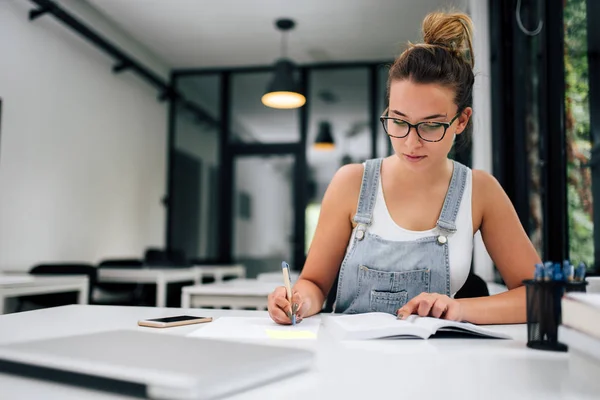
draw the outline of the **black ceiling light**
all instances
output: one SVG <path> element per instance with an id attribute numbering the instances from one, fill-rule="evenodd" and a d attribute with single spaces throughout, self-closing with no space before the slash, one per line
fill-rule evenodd
<path id="1" fill-rule="evenodd" d="M 287 52 L 286 33 L 295 26 L 295 22 L 290 19 L 278 19 L 276 22 L 276 27 L 283 32 L 282 37 L 282 53 L 281 58 L 274 64 L 274 76 L 261 100 L 264 105 L 269 107 L 281 109 L 291 109 L 300 107 L 304 105 L 306 101 L 305 95 L 301 94 L 293 76 L 294 68 L 294 64 L 287 58 Z"/>
<path id="2" fill-rule="evenodd" d="M 332 130 L 331 123 L 327 121 L 322 121 L 319 126 L 319 130 L 314 144 L 314 148 L 318 150 L 333 150 L 335 147 L 334 139 L 332 134 Z"/>

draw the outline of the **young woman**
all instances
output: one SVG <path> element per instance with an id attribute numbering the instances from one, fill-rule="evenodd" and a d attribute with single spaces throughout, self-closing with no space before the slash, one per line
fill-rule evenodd
<path id="1" fill-rule="evenodd" d="M 520 282 L 533 276 L 534 266 L 540 259 L 522 226 L 508 197 L 495 179 L 485 171 L 473 170 L 447 158 L 457 136 L 468 134 L 472 112 L 472 90 L 474 81 L 471 20 L 464 14 L 428 14 L 423 23 L 424 43 L 412 45 L 398 57 L 390 69 L 387 87 L 388 107 L 381 119 L 396 154 L 383 159 L 369 160 L 363 164 L 346 165 L 337 171 L 325 194 L 316 231 L 302 274 L 294 286 L 291 305 L 282 286 L 269 295 L 268 309 L 272 319 L 281 324 L 289 324 L 293 312 L 298 320 L 318 313 L 339 273 L 334 313 L 359 313 L 377 311 L 393 313 L 404 319 L 413 314 L 484 324 L 518 323 L 526 321 L 525 289 Z M 481 232 L 487 250 L 502 276 L 509 290 L 501 294 L 478 298 L 454 299 L 454 295 L 464 284 L 470 269 L 474 233 Z"/>

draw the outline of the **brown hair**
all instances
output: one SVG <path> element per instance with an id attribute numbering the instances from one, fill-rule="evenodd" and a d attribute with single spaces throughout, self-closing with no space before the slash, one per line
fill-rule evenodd
<path id="1" fill-rule="evenodd" d="M 455 90 L 454 101 L 460 111 L 472 106 L 473 101 L 472 92 L 474 77 L 473 69 L 474 63 L 474 58 L 472 42 L 472 23 L 470 17 L 462 13 L 442 13 L 437 12 L 426 15 L 422 26 L 424 43 L 418 44 L 411 44 L 395 61 L 389 71 L 387 86 L 387 99 L 389 104 L 390 86 L 393 80 L 409 80 L 421 84 L 436 83 Z M 472 129 L 470 120 L 464 132 L 467 137 Z"/>

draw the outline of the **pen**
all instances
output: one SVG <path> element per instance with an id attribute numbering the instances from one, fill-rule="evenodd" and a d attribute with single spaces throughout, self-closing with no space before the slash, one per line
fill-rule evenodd
<path id="1" fill-rule="evenodd" d="M 284 283 L 286 290 L 287 297 L 291 307 L 292 315 L 291 317 L 292 325 L 296 325 L 296 319 L 295 310 L 293 309 L 292 302 L 292 293 L 290 276 L 289 269 L 289 265 L 284 260 L 282 263 L 282 268 Z"/>

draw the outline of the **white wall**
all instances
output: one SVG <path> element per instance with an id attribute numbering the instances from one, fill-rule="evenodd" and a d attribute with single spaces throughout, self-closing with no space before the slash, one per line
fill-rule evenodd
<path id="1" fill-rule="evenodd" d="M 292 156 L 282 156 L 266 159 L 259 157 L 250 157 L 238 158 L 234 167 L 236 184 L 234 194 L 234 258 L 283 258 L 292 256 L 291 243 L 293 232 L 292 177 L 293 171 Z M 241 219 L 239 213 L 239 191 L 247 192 L 251 198 L 251 219 Z"/>
<path id="2" fill-rule="evenodd" d="M 492 174 L 492 155 L 491 142 L 492 138 L 491 123 L 491 76 L 489 18 L 488 2 L 477 0 L 470 0 L 469 9 L 474 25 L 474 37 L 475 71 L 476 75 L 474 89 L 473 140 L 473 169 L 481 169 Z M 493 264 L 480 235 L 479 231 L 475 237 L 473 266 L 475 273 L 487 281 L 493 281 L 494 277 Z"/>
<path id="3" fill-rule="evenodd" d="M 199 239 L 198 248 L 199 254 L 191 254 L 190 257 L 199 257 L 206 256 L 209 252 L 209 235 L 216 235 L 219 233 L 210 231 L 210 223 L 211 215 L 218 211 L 209 209 L 211 192 L 218 189 L 209 187 L 211 167 L 219 167 L 219 132 L 215 129 L 202 124 L 198 124 L 188 113 L 180 109 L 177 114 L 175 145 L 176 149 L 184 152 L 202 161 L 202 165 L 200 181 L 201 186 L 200 195 L 199 230 Z"/>
<path id="4" fill-rule="evenodd" d="M 163 246 L 165 213 L 160 201 L 165 192 L 167 106 L 156 101 L 157 91 L 131 73 L 112 75 L 113 60 L 48 14 L 30 23 L 27 12 L 34 6 L 28 1 L 11 0 L 0 2 L 0 96 L 4 99 L 0 143 L 0 269 L 26 269 L 41 261 L 78 261 L 95 262 L 104 257 L 139 256 L 146 246 Z M 62 4 L 91 26 L 164 76 L 169 68 L 113 26 L 84 2 L 62 0 Z"/>

